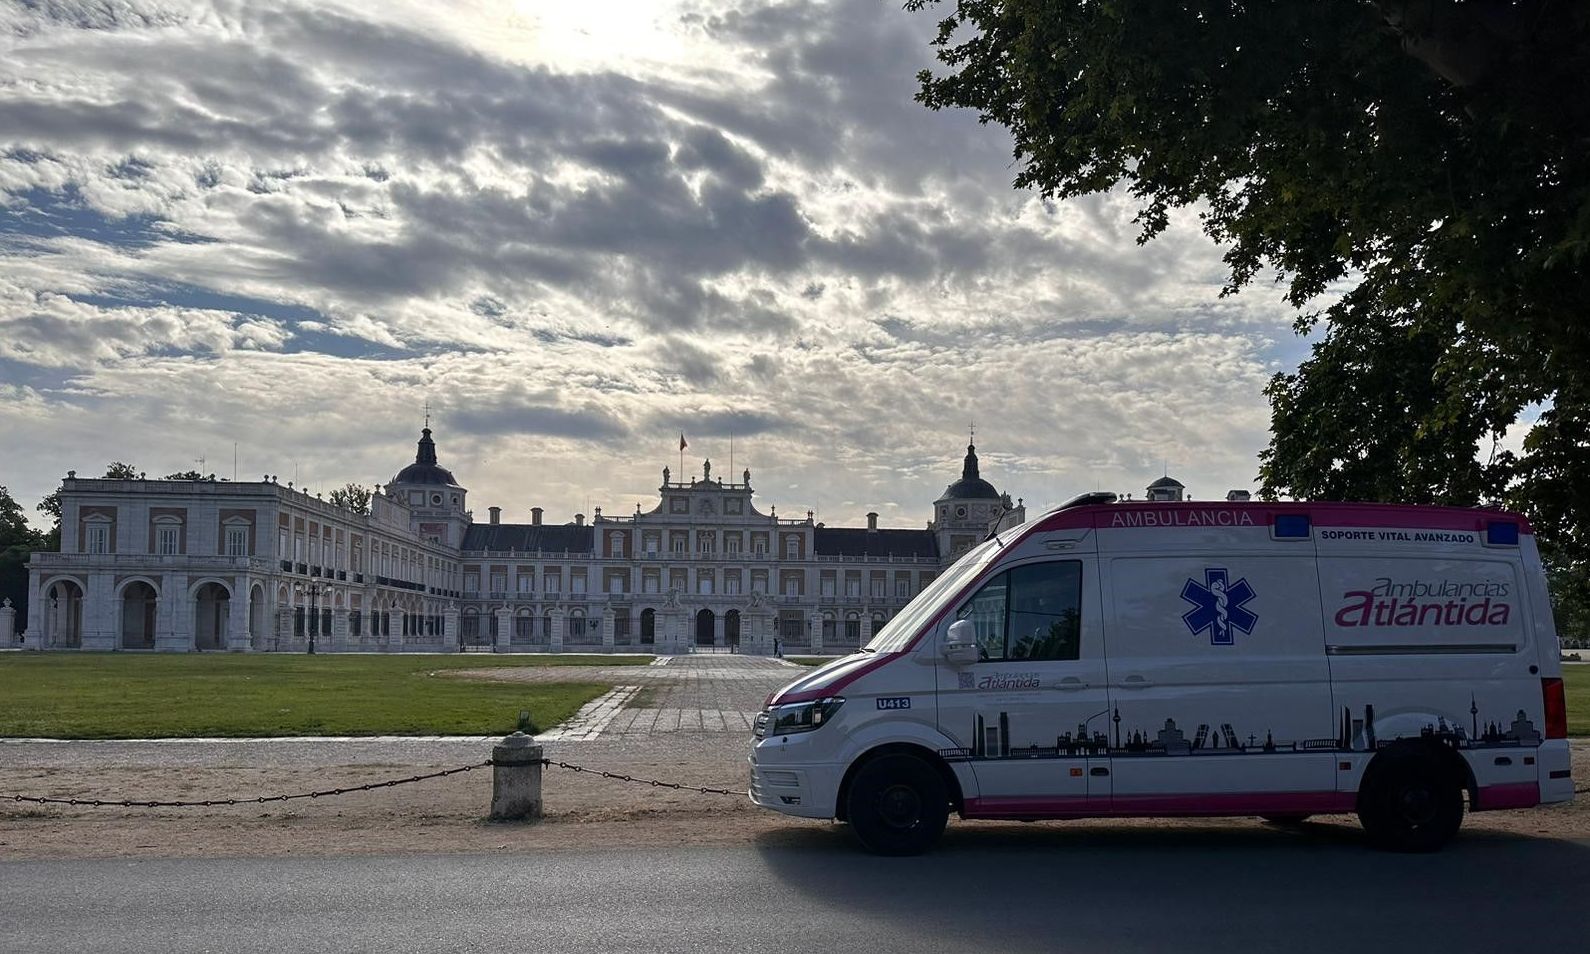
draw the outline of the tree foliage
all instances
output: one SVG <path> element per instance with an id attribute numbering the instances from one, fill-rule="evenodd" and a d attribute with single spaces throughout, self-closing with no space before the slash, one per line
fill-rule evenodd
<path id="1" fill-rule="evenodd" d="M 25 627 L 28 602 L 27 598 L 28 576 L 26 565 L 30 553 L 42 547 L 43 535 L 34 530 L 28 523 L 25 511 L 14 499 L 6 487 L 0 485 L 0 598 L 10 598 L 17 615 L 15 619 L 18 630 Z"/>
<path id="2" fill-rule="evenodd" d="M 328 502 L 334 505 L 358 514 L 368 514 L 372 495 L 371 489 L 350 482 L 342 487 L 334 489 L 328 493 Z"/>
<path id="3" fill-rule="evenodd" d="M 923 71 L 918 99 L 931 108 L 967 107 L 1011 130 L 1019 169 L 1014 184 L 1060 199 L 1121 187 L 1137 200 L 1144 242 L 1166 229 L 1172 209 L 1194 207 L 1229 265 L 1228 295 L 1272 270 L 1313 341 L 1309 358 L 1271 381 L 1272 442 L 1260 460 L 1265 494 L 1466 504 L 1503 499 L 1532 514 L 1543 550 L 1556 571 L 1583 572 L 1590 538 L 1590 501 L 1574 483 L 1590 472 L 1590 327 L 1581 319 L 1590 281 L 1590 4 L 1524 0 L 1512 2 L 1319 0 L 1293 3 L 1236 3 L 1229 0 L 961 0 L 942 18 L 936 43 L 942 72 Z M 1517 454 L 1495 450 L 1507 429 L 1543 409 Z"/>

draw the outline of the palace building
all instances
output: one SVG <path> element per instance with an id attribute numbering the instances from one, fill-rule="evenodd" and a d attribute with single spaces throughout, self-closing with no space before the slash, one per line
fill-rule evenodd
<path id="1" fill-rule="evenodd" d="M 37 649 L 295 651 L 633 651 L 674 653 L 712 646 L 756 653 L 844 651 L 861 646 L 946 566 L 998 526 L 1025 521 L 1024 507 L 981 477 L 975 447 L 968 445 L 961 475 L 934 503 L 934 519 L 923 529 L 880 528 L 874 512 L 863 527 L 837 527 L 757 509 L 749 470 L 724 480 L 705 462 L 699 477 L 677 478 L 664 467 L 655 507 L 630 514 L 577 514 L 571 523 L 545 523 L 541 508 L 532 508 L 530 523 L 505 523 L 494 505 L 484 523 L 474 521 L 463 485 L 440 462 L 429 426 L 418 441 L 416 458 L 373 495 L 369 514 L 351 512 L 269 478 L 256 482 L 82 479 L 70 474 L 61 487 L 61 552 L 32 554 L 23 646 Z"/>

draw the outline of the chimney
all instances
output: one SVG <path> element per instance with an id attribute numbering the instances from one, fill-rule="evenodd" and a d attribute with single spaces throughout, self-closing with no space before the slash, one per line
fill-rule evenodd
<path id="1" fill-rule="evenodd" d="M 877 523 L 879 514 L 876 512 L 869 512 L 867 515 L 868 531 L 875 532 L 878 528 Z"/>
<path id="2" fill-rule="evenodd" d="M 489 524 L 496 525 L 500 524 L 501 511 L 501 507 L 497 506 L 492 506 L 488 508 L 489 514 Z"/>
<path id="3" fill-rule="evenodd" d="M 585 516 L 582 512 L 575 515 L 575 525 L 583 527 L 585 524 Z"/>
<path id="4" fill-rule="evenodd" d="M 1240 489 L 1232 489 L 1226 496 L 1227 502 L 1247 502 L 1251 500 L 1251 494 L 1249 491 Z"/>
<path id="5" fill-rule="evenodd" d="M 533 527 L 542 525 L 543 512 L 543 508 L 537 507 L 531 508 L 532 522 Z"/>
<path id="6" fill-rule="evenodd" d="M 602 508 L 598 506 L 594 510 L 593 523 L 597 523 L 602 522 Z"/>

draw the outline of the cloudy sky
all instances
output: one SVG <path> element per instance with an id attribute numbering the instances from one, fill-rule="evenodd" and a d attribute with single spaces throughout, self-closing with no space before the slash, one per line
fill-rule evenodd
<path id="1" fill-rule="evenodd" d="M 442 459 L 471 491 L 476 514 L 495 503 L 514 521 L 538 504 L 559 522 L 596 505 L 617 514 L 649 501 L 684 432 L 690 473 L 708 456 L 719 474 L 750 467 L 763 504 L 841 524 L 878 509 L 886 526 L 920 526 L 958 467 L 973 420 L 985 476 L 1034 507 L 1094 488 L 1138 492 L 1167 465 L 1201 499 L 1251 485 L 1268 423 L 1262 385 L 1302 355 L 1277 290 L 1262 285 L 1220 301 L 1221 256 L 1187 214 L 1164 237 L 1139 248 L 1129 199 L 1118 194 L 1054 205 L 1015 190 L 1008 135 L 966 113 L 931 113 L 913 102 L 916 70 L 931 65 L 932 15 L 906 14 L 894 0 L 562 3 L 545 0 L 355 4 L 201 0 L 30 0 L 0 4 L 0 477 L 29 510 L 68 470 L 97 475 L 109 459 L 129 460 L 152 475 L 198 467 L 248 480 L 269 472 L 317 489 L 386 480 L 411 457 L 428 400 Z"/>

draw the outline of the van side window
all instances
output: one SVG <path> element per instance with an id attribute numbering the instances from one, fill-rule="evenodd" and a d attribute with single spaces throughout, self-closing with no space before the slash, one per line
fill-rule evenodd
<path id="1" fill-rule="evenodd" d="M 982 660 L 1078 660 L 1080 644 L 1081 563 L 1075 560 L 1019 566 L 992 579 L 959 611 L 958 618 L 973 621 Z"/>

